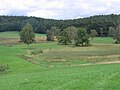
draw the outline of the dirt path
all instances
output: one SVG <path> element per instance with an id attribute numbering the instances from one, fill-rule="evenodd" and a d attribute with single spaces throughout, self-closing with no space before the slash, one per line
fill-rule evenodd
<path id="1" fill-rule="evenodd" d="M 105 64 L 109 64 L 120 63 L 120 61 L 110 61 L 108 62 L 102 62 L 96 63 L 84 64 L 79 64 L 67 65 L 67 67 L 71 67 L 78 66 L 87 66 L 96 65 Z"/>

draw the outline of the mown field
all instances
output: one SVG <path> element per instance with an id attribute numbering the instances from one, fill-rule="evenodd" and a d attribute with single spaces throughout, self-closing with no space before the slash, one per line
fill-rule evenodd
<path id="1" fill-rule="evenodd" d="M 19 37 L 18 32 L 3 32 L 5 33 L 0 33 L 0 64 L 8 65 L 9 70 L 8 68 L 5 72 L 0 72 L 0 90 L 120 90 L 120 45 L 118 44 L 114 44 L 114 41 L 110 38 L 95 38 L 91 40 L 91 42 L 92 46 L 86 47 L 75 47 L 68 45 L 69 46 L 62 45 L 58 45 L 57 42 L 46 42 L 45 39 L 45 35 L 41 35 L 37 34 L 37 42 L 36 44 L 32 44 L 28 46 L 20 42 L 17 41 L 19 41 Z"/>

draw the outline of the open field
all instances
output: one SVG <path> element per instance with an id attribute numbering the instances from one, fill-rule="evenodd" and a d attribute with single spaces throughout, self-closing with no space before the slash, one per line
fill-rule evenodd
<path id="1" fill-rule="evenodd" d="M 8 64 L 9 69 L 8 69 L 4 72 L 0 72 L 0 90 L 120 90 L 120 45 L 118 44 L 114 44 L 113 40 L 110 38 L 96 38 L 92 40 L 91 41 L 92 46 L 86 47 L 75 47 L 68 45 L 69 46 L 62 45 L 58 45 L 57 42 L 47 42 L 43 40 L 39 39 L 40 40 L 38 43 L 28 46 L 22 43 L 18 43 L 16 44 L 9 40 L 16 40 L 16 43 L 17 42 L 19 38 L 18 34 L 14 36 L 13 37 L 13 32 L 9 32 L 5 33 L 0 33 L 0 64 Z M 44 38 L 44 35 L 37 35 L 37 38 Z M 9 39 L 8 41 L 1 39 L 2 38 Z M 39 50 L 43 52 L 38 52 Z M 13 39 L 13 38 L 17 38 L 18 39 Z M 3 40 L 4 42 L 1 41 Z"/>
<path id="2" fill-rule="evenodd" d="M 0 44 L 6 45 L 10 44 L 8 45 L 19 44 L 20 44 L 19 40 L 20 42 L 19 36 L 19 32 L 13 31 L 15 32 L 0 32 Z M 46 35 L 44 34 L 36 34 L 36 42 L 39 42 L 47 40 L 46 39 Z"/>

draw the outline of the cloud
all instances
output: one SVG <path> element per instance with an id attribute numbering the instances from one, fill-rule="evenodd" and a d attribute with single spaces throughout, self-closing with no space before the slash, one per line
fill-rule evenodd
<path id="1" fill-rule="evenodd" d="M 0 15 L 20 15 L 33 16 L 45 18 L 62 19 L 68 19 L 82 17 L 87 17 L 93 15 L 105 14 L 109 14 L 113 13 L 118 14 L 120 13 L 120 1 L 118 0 L 1 0 L 0 3 Z"/>

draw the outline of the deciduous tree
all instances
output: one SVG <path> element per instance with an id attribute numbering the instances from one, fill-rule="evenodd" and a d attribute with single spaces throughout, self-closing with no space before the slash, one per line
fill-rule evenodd
<path id="1" fill-rule="evenodd" d="M 114 43 L 119 43 L 120 45 L 120 21 L 118 21 L 116 29 L 115 38 L 116 42 Z"/>
<path id="2" fill-rule="evenodd" d="M 20 37 L 21 41 L 28 45 L 34 42 L 35 42 L 35 35 L 33 31 L 32 25 L 29 23 L 27 23 L 22 29 L 22 31 L 20 31 Z"/>
<path id="3" fill-rule="evenodd" d="M 78 36 L 77 40 L 76 45 L 77 46 L 81 44 L 82 44 L 83 47 L 84 45 L 87 46 L 89 45 L 89 34 L 88 36 L 87 32 L 85 28 L 78 28 L 77 36 Z"/>
<path id="4" fill-rule="evenodd" d="M 98 34 L 96 30 L 95 29 L 91 30 L 91 31 L 90 35 L 92 39 L 97 36 L 98 36 Z"/>
<path id="5" fill-rule="evenodd" d="M 64 30 L 60 32 L 60 36 L 58 38 L 58 42 L 59 44 L 68 45 L 70 43 L 71 43 L 70 37 L 69 36 L 66 30 Z"/>

